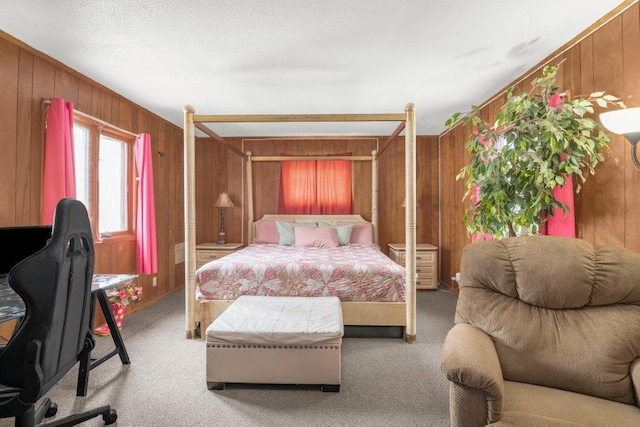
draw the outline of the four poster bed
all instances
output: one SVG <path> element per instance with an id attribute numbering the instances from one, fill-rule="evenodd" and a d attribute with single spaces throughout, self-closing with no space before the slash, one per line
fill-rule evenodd
<path id="1" fill-rule="evenodd" d="M 185 287 L 186 333 L 188 338 L 194 338 L 199 324 L 202 331 L 241 295 L 286 295 L 310 296 L 335 295 L 341 297 L 344 325 L 373 326 L 403 326 L 407 342 L 415 342 L 416 331 L 415 282 L 415 197 L 415 112 L 412 104 L 408 104 L 403 114 L 293 115 L 257 115 L 225 116 L 195 115 L 192 106 L 185 106 L 185 154 L 184 158 L 185 198 Z M 358 215 L 267 215 L 254 224 L 252 162 L 261 161 L 322 160 L 341 160 L 341 156 L 313 156 L 259 157 L 243 152 L 209 129 L 202 123 L 243 122 L 340 122 L 345 121 L 400 121 L 401 123 L 379 151 L 374 150 L 371 156 L 344 156 L 345 161 L 372 161 L 372 221 L 368 222 Z M 246 160 L 249 247 L 205 265 L 196 272 L 195 235 L 195 127 L 223 144 Z M 377 158 L 404 128 L 405 139 L 406 253 L 406 270 L 389 259 L 378 249 L 377 170 Z M 323 233 L 331 228 L 334 236 L 343 228 L 359 232 L 359 238 L 326 248 L 285 245 L 264 238 L 267 227 L 275 228 L 288 224 L 297 237 L 314 232 L 305 230 L 301 226 L 313 224 L 313 228 Z"/>

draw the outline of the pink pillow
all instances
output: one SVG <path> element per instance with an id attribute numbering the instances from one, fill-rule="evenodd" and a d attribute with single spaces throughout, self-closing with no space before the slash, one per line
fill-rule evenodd
<path id="1" fill-rule="evenodd" d="M 255 223 L 255 236 L 252 243 L 272 243 L 279 244 L 279 234 L 278 230 L 276 226 L 276 221 L 272 220 L 260 220 Z"/>
<path id="2" fill-rule="evenodd" d="M 352 230 L 350 241 L 352 243 L 373 243 L 373 223 L 355 223 Z"/>
<path id="3" fill-rule="evenodd" d="M 314 228 L 308 227 L 298 227 L 294 227 L 295 237 L 295 246 L 304 247 L 337 247 L 339 246 L 336 229 L 331 227 Z"/>

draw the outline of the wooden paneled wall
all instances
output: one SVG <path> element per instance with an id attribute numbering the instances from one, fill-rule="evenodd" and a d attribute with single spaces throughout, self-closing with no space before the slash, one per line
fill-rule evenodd
<path id="1" fill-rule="evenodd" d="M 622 97 L 628 107 L 640 107 L 640 10 L 637 3 L 578 43 L 561 53 L 552 63 L 564 62 L 561 66 L 558 82 L 560 87 L 571 92 L 573 96 L 586 95 L 598 89 Z M 612 155 L 607 156 L 606 161 L 598 166 L 595 176 L 589 176 L 581 192 L 577 194 L 575 204 L 577 236 L 595 244 L 608 244 L 622 246 L 640 253 L 640 197 L 638 193 L 640 186 L 640 169 L 636 168 L 631 160 L 630 145 L 623 137 L 615 135 L 611 144 Z M 469 160 L 469 155 L 463 146 L 471 129 L 459 126 L 440 136 L 441 200 L 440 207 L 442 220 L 441 237 L 441 280 L 455 289 L 458 285 L 450 280 L 459 269 L 463 247 L 471 242 L 462 223 L 463 210 L 469 203 L 461 203 L 464 190 L 464 183 L 455 181 L 455 176 Z M 488 119 L 492 117 L 506 99 L 503 94 L 483 106 L 482 113 Z M 517 81 L 512 84 L 528 91 L 532 79 L 542 73 L 538 68 L 525 78 Z M 596 115 L 604 110 L 598 108 Z"/>
<path id="2" fill-rule="evenodd" d="M 245 161 L 219 143 L 207 138 L 199 138 L 196 142 L 197 157 L 196 171 L 197 195 L 196 214 L 198 242 L 217 241 L 219 222 L 219 210 L 213 206 L 220 191 L 227 191 L 236 207 L 227 210 L 225 227 L 228 241 L 247 243 L 246 204 L 246 190 Z M 379 243 L 383 252 L 388 253 L 387 244 L 391 242 L 404 242 L 404 210 L 401 206 L 405 192 L 404 175 L 404 137 L 399 137 L 379 157 Z M 353 156 L 368 155 L 388 138 L 380 137 L 314 139 L 288 138 L 262 138 L 228 139 L 238 148 L 258 156 L 265 156 L 285 154 L 300 155 L 319 155 L 351 152 Z M 438 137 L 417 137 L 417 200 L 420 206 L 417 210 L 417 242 L 438 244 Z M 280 167 L 279 162 L 253 162 L 254 220 L 268 213 L 277 213 Z M 358 161 L 353 163 L 353 212 L 371 221 L 371 199 L 372 177 L 371 161 Z"/>
<path id="3" fill-rule="evenodd" d="M 184 286 L 184 264 L 175 264 L 174 245 L 183 241 L 183 173 L 182 130 L 52 59 L 0 32 L 0 138 L 4 167 L 0 169 L 0 226 L 37 224 L 41 222 L 42 169 L 43 161 L 43 121 L 42 98 L 61 97 L 74 102 L 76 109 L 130 131 L 151 133 L 154 154 L 154 172 L 156 199 L 159 260 L 158 287 L 151 287 L 151 277 L 141 277 L 138 282 L 145 288 L 145 300 L 132 309 L 139 309 Z M 469 159 L 463 144 L 470 129 L 458 127 L 437 137 L 421 136 L 417 142 L 417 241 L 440 245 L 440 280 L 455 288 L 450 278 L 458 271 L 463 247 L 470 242 L 462 223 L 464 185 L 454 177 Z M 640 11 L 637 4 L 561 54 L 554 63 L 566 58 L 559 83 L 574 95 L 604 90 L 623 97 L 629 107 L 640 106 Z M 640 182 L 640 171 L 631 162 L 628 142 L 617 135 L 610 146 L 618 164 L 610 157 L 587 182 L 576 200 L 577 235 L 593 243 L 617 244 L 640 252 L 640 199 L 636 195 Z M 213 206 L 220 191 L 227 191 L 236 207 L 227 210 L 226 221 L 227 241 L 246 242 L 246 182 L 243 159 L 207 137 L 196 140 L 197 242 L 216 241 L 219 225 L 219 210 Z M 388 242 L 404 242 L 404 211 L 401 205 L 404 195 L 404 139 L 400 137 L 381 155 L 379 163 L 379 198 L 380 246 L 386 253 Z M 237 147 L 256 155 L 341 153 L 370 154 L 377 142 L 369 138 L 295 140 L 283 138 L 270 140 L 230 139 Z M 277 210 L 279 168 L 278 164 L 254 164 L 255 219 Z M 133 240 L 113 243 L 97 243 L 97 272 L 133 272 L 135 268 L 135 249 Z M 370 220 L 371 164 L 359 163 L 354 166 L 354 212 Z M 504 101 L 503 95 L 498 95 L 481 109 L 488 119 Z M 513 83 L 527 89 L 532 76 L 528 76 Z"/>
<path id="4" fill-rule="evenodd" d="M 148 132 L 151 136 L 154 168 L 154 185 L 162 191 L 156 191 L 158 262 L 157 286 L 153 288 L 151 276 L 141 276 L 136 283 L 144 287 L 144 298 L 141 303 L 130 306 L 130 311 L 139 309 L 184 286 L 184 263 L 176 265 L 174 261 L 174 244 L 184 241 L 182 165 L 183 159 L 182 130 L 56 61 L 36 51 L 4 33 L 0 32 L 0 135 L 0 150 L 3 156 L 0 171 L 0 226 L 29 225 L 40 224 L 42 212 L 42 181 L 44 142 L 44 121 L 42 103 L 43 98 L 61 97 L 74 103 L 76 109 L 134 133 Z M 135 273 L 135 239 L 123 241 L 106 240 L 96 243 L 96 272 L 111 273 Z"/>

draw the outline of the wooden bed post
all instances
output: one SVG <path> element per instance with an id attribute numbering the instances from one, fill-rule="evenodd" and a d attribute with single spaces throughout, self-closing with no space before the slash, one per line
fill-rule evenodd
<path id="1" fill-rule="evenodd" d="M 416 133 L 415 110 L 414 104 L 410 103 L 406 105 L 405 150 L 405 197 L 407 201 L 405 212 L 405 218 L 406 228 L 405 232 L 406 254 L 406 275 L 407 285 L 406 294 L 407 316 L 407 322 L 405 330 L 405 340 L 409 343 L 415 343 L 416 337 L 416 219 L 416 190 L 415 186 L 416 180 Z"/>
<path id="2" fill-rule="evenodd" d="M 195 232 L 196 221 L 195 210 L 195 130 L 193 118 L 195 112 L 193 106 L 187 105 L 184 108 L 184 207 L 185 233 L 185 301 L 186 323 L 186 337 L 191 339 L 196 337 L 196 324 L 195 313 L 196 309 L 195 284 L 196 257 L 195 250 L 196 241 Z M 206 325 L 201 325 L 201 328 L 206 327 Z"/>
<path id="3" fill-rule="evenodd" d="M 253 225 L 254 219 L 253 196 L 252 171 L 252 152 L 247 150 L 246 155 L 246 164 L 247 186 L 247 204 L 248 208 L 247 212 L 248 222 L 248 239 L 247 244 L 251 244 L 253 240 Z"/>
<path id="4" fill-rule="evenodd" d="M 184 107 L 184 146 L 185 271 L 185 301 L 187 338 L 195 338 L 198 322 L 201 328 L 206 328 L 208 320 L 220 313 L 229 305 L 229 301 L 213 300 L 202 309 L 195 296 L 196 246 L 195 191 L 195 127 L 247 159 L 247 195 L 248 243 L 252 243 L 254 215 L 252 171 L 252 163 L 256 161 L 269 161 L 298 160 L 294 157 L 278 157 L 252 156 L 251 152 L 243 153 L 200 123 L 325 122 L 384 121 L 398 121 L 402 122 L 379 151 L 373 150 L 371 159 L 367 156 L 345 156 L 344 160 L 372 161 L 372 223 L 374 231 L 374 243 L 379 244 L 378 215 L 378 167 L 377 158 L 384 149 L 390 145 L 405 127 L 406 157 L 405 161 L 406 171 L 406 276 L 407 286 L 405 302 L 390 303 L 359 303 L 343 302 L 343 307 L 350 307 L 353 324 L 360 324 L 364 318 L 365 325 L 405 325 L 405 340 L 410 343 L 416 342 L 416 250 L 416 215 L 415 211 L 416 193 L 415 185 L 416 163 L 416 136 L 415 113 L 413 104 L 407 104 L 404 113 L 378 114 L 345 114 L 225 115 L 195 115 L 194 108 L 188 105 Z M 339 160 L 334 156 L 320 156 L 315 158 L 330 160 Z M 364 308 L 361 304 L 374 308 Z"/>
<path id="5" fill-rule="evenodd" d="M 373 150 L 372 153 L 372 214 L 371 221 L 373 225 L 373 239 L 375 244 L 379 244 L 378 235 L 378 181 L 378 173 L 377 154 L 377 150 Z"/>

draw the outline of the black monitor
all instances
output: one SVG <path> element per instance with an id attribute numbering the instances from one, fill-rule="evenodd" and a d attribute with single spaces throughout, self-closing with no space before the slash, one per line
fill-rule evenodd
<path id="1" fill-rule="evenodd" d="M 19 226 L 17 227 L 0 227 L 0 275 L 7 275 L 14 265 L 43 248 L 51 237 L 52 231 L 52 226 Z"/>

